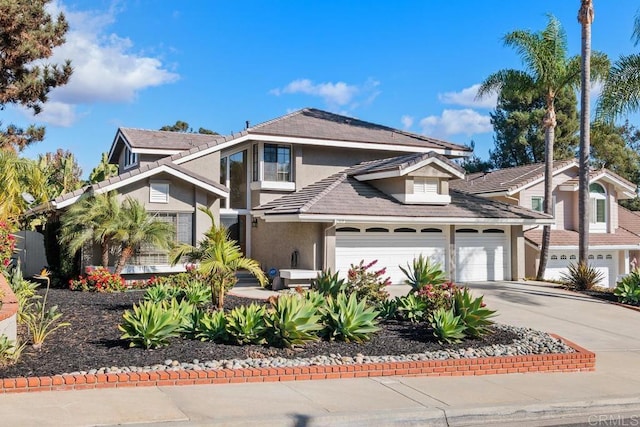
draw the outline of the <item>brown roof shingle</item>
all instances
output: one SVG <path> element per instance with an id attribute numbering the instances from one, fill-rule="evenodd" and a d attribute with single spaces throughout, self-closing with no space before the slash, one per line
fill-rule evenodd
<path id="1" fill-rule="evenodd" d="M 619 227 L 614 233 L 589 233 L 589 246 L 636 246 L 640 247 L 640 238 L 632 233 Z M 551 230 L 550 239 L 550 247 L 578 247 L 579 243 L 579 235 L 577 231 L 569 230 Z M 525 232 L 525 238 L 539 248 L 542 241 L 542 230 L 530 230 Z"/>

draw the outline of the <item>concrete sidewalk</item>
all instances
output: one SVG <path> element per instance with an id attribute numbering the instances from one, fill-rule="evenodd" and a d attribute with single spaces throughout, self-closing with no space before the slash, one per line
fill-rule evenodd
<path id="1" fill-rule="evenodd" d="M 537 283 L 503 283 L 473 284 L 476 293 L 484 293 L 487 304 L 499 312 L 498 321 L 557 333 L 597 353 L 597 371 L 585 373 L 518 374 L 475 377 L 385 377 L 360 379 L 170 387 L 150 387 L 6 395 L 0 397 L 1 426 L 71 426 L 132 424 L 174 426 L 217 425 L 233 426 L 436 425 L 565 425 L 570 424 L 599 425 L 640 425 L 640 337 L 637 331 L 640 324 L 640 313 Z"/>

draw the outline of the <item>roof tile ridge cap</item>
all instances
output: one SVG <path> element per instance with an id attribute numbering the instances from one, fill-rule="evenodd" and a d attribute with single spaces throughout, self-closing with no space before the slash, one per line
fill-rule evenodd
<path id="1" fill-rule="evenodd" d="M 300 212 L 304 212 L 309 210 L 314 204 L 322 198 L 330 191 L 343 182 L 348 177 L 346 170 L 330 176 L 324 179 L 328 180 L 333 178 L 335 180 L 327 186 L 315 196 L 308 201 L 300 208 Z"/>
<path id="2" fill-rule="evenodd" d="M 465 148 L 471 151 L 470 148 L 462 144 L 459 144 L 447 141 L 437 138 L 426 135 L 423 135 L 395 128 L 391 128 L 397 133 L 410 137 L 418 139 L 425 141 L 431 142 L 437 145 L 452 145 L 457 146 L 461 148 Z"/>
<path id="3" fill-rule="evenodd" d="M 552 174 L 565 167 L 571 164 L 577 164 L 577 160 L 575 159 L 570 159 L 554 161 L 554 164 L 552 168 Z M 508 191 L 511 191 L 538 179 L 542 176 L 543 178 L 546 172 L 543 167 L 542 172 L 523 181 L 519 184 L 514 185 L 508 188 Z M 544 165 L 546 162 L 538 162 L 540 163 L 535 163 L 535 165 Z M 530 172 L 536 171 L 535 169 Z M 527 166 L 526 164 L 522 166 Z"/>
<path id="4" fill-rule="evenodd" d="M 252 131 L 259 128 L 291 117 L 301 113 L 310 109 L 306 107 L 286 114 L 285 115 L 274 118 L 268 120 L 257 124 L 257 125 L 249 127 L 248 129 L 245 129 L 245 131 Z"/>
<path id="5" fill-rule="evenodd" d="M 534 211 L 521 205 L 517 205 L 508 203 L 493 199 L 488 199 L 484 197 L 472 193 L 468 193 L 458 190 L 450 189 L 450 193 L 451 192 L 459 193 L 465 197 L 471 197 L 475 199 L 479 199 L 486 203 L 488 200 L 492 203 L 498 204 L 513 209 L 523 210 L 528 213 L 530 212 L 543 215 L 551 218 L 554 216 L 543 213 L 545 212 Z"/>

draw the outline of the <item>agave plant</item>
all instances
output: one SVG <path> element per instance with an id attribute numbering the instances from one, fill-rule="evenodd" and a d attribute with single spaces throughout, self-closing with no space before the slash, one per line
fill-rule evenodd
<path id="1" fill-rule="evenodd" d="M 166 300 L 168 300 L 175 296 L 177 293 L 171 285 L 163 283 L 159 283 L 154 285 L 147 288 L 143 297 L 144 300 L 150 301 L 156 303 L 160 303 Z"/>
<path id="2" fill-rule="evenodd" d="M 372 333 L 376 332 L 380 329 L 377 326 L 377 319 L 379 312 L 372 307 L 367 306 L 366 298 L 358 301 L 356 294 L 351 294 L 348 298 L 344 293 L 340 293 L 335 297 L 328 297 L 326 306 L 322 310 L 326 333 L 330 339 L 335 339 L 350 342 L 350 341 L 361 342 L 369 340 Z"/>
<path id="3" fill-rule="evenodd" d="M 399 314 L 399 302 L 400 298 L 398 297 L 391 299 L 387 299 L 377 304 L 377 309 L 379 312 L 379 318 L 387 320 L 395 319 Z"/>
<path id="4" fill-rule="evenodd" d="M 184 300 L 193 305 L 198 306 L 202 306 L 208 303 L 211 299 L 211 288 L 199 280 L 193 279 L 188 282 L 183 288 L 181 288 L 178 294 L 180 299 Z"/>
<path id="5" fill-rule="evenodd" d="M 413 294 L 410 294 L 405 296 L 397 298 L 397 313 L 405 319 L 413 323 L 417 323 L 425 320 L 428 315 L 428 305 L 425 300 Z"/>
<path id="6" fill-rule="evenodd" d="M 141 346 L 147 349 L 160 347 L 168 344 L 170 338 L 179 336 L 179 332 L 181 327 L 181 322 L 172 312 L 168 310 L 161 304 L 148 301 L 144 301 L 133 306 L 133 312 L 127 309 L 123 315 L 123 323 L 117 327 L 123 334 L 120 339 L 130 340 L 130 347 Z"/>
<path id="7" fill-rule="evenodd" d="M 465 338 L 465 326 L 460 317 L 455 315 L 453 308 L 449 309 L 440 308 L 433 313 L 431 323 L 434 335 L 440 343 L 457 343 Z"/>
<path id="8" fill-rule="evenodd" d="M 330 268 L 319 273 L 317 277 L 312 283 L 312 289 L 316 290 L 321 294 L 325 296 L 331 296 L 335 297 L 338 293 L 346 291 L 348 285 L 344 279 L 338 279 L 338 273 L 332 274 Z"/>
<path id="9" fill-rule="evenodd" d="M 160 303 L 165 310 L 171 313 L 174 318 L 179 321 L 180 325 L 179 332 L 184 333 L 188 333 L 194 329 L 193 320 L 194 320 L 192 316 L 197 307 L 184 300 L 177 301 L 179 300 L 174 297 L 169 300 L 165 300 Z"/>
<path id="10" fill-rule="evenodd" d="M 198 338 L 202 341 L 210 341 L 219 343 L 223 343 L 229 341 L 229 334 L 227 331 L 227 318 L 223 311 L 215 311 L 213 312 L 209 312 L 203 313 L 202 317 L 199 319 L 198 332 L 196 336 Z"/>
<path id="11" fill-rule="evenodd" d="M 253 303 L 247 306 L 242 306 L 236 307 L 229 312 L 227 316 L 227 331 L 234 340 L 239 344 L 261 344 L 265 342 L 265 336 L 267 329 L 265 318 L 265 311 L 264 306 Z"/>
<path id="12" fill-rule="evenodd" d="M 619 301 L 626 304 L 639 305 L 640 303 L 640 270 L 636 269 L 623 278 L 617 285 L 613 293 L 618 297 Z"/>
<path id="13" fill-rule="evenodd" d="M 269 328 L 268 341 L 272 344 L 289 348 L 300 346 L 319 339 L 317 333 L 323 329 L 320 315 L 317 308 L 312 301 L 310 301 L 300 296 L 291 294 L 281 296 L 272 304 L 272 308 L 267 312 L 266 323 Z"/>
<path id="14" fill-rule="evenodd" d="M 604 275 L 601 271 L 597 270 L 592 266 L 584 262 L 580 262 L 576 264 L 572 263 L 568 265 L 568 273 L 563 273 L 561 276 L 562 281 L 568 288 L 578 290 L 588 290 L 599 283 L 604 277 Z"/>
<path id="15" fill-rule="evenodd" d="M 490 332 L 490 328 L 494 323 L 490 318 L 494 317 L 496 312 L 486 308 L 483 302 L 483 296 L 474 298 L 468 288 L 455 291 L 453 304 L 454 312 L 459 317 L 465 327 L 464 331 L 467 336 L 478 337 L 483 336 Z"/>
<path id="16" fill-rule="evenodd" d="M 410 293 L 415 293 L 421 290 L 425 286 L 429 284 L 436 285 L 446 282 L 446 276 L 440 264 L 431 264 L 429 258 L 425 258 L 421 253 L 418 258 L 414 258 L 412 264 L 407 264 L 407 268 L 400 266 L 399 267 L 406 277 L 405 283 L 411 287 Z"/>

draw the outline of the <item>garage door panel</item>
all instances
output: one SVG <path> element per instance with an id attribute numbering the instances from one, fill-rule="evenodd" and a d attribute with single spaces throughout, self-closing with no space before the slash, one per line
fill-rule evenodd
<path id="1" fill-rule="evenodd" d="M 588 263 L 598 271 L 602 273 L 603 277 L 599 284 L 606 287 L 615 287 L 617 274 L 617 252 L 597 252 L 590 254 L 594 257 L 588 259 Z M 569 264 L 576 264 L 578 260 L 577 252 L 569 251 L 550 251 L 547 267 L 545 271 L 545 279 L 560 281 L 563 279 L 563 274 L 569 274 L 568 268 Z"/>
<path id="2" fill-rule="evenodd" d="M 390 233 L 381 235 L 362 234 L 336 235 L 336 268 L 339 272 L 341 277 L 346 277 L 351 264 L 358 264 L 362 259 L 366 263 L 376 260 L 378 261 L 374 267 L 376 269 L 386 268 L 386 274 L 394 284 L 403 283 L 406 278 L 399 266 L 405 266 L 420 255 L 430 258 L 432 262 L 437 262 L 444 265 L 445 243 L 444 237 L 425 236 L 424 234 L 400 234 Z"/>
<path id="3" fill-rule="evenodd" d="M 461 282 L 484 281 L 504 280 L 506 276 L 507 264 L 507 259 L 505 254 L 507 247 L 506 235 L 502 234 L 497 235 L 477 234 L 472 234 L 460 233 L 456 235 L 456 281 Z"/>

